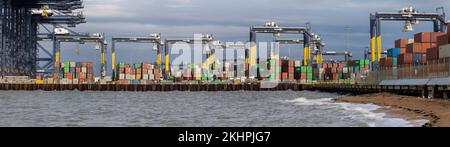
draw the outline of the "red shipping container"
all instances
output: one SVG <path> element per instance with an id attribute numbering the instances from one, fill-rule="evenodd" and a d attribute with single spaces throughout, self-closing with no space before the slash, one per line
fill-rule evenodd
<path id="1" fill-rule="evenodd" d="M 412 63 L 413 59 L 413 54 L 411 53 L 405 53 L 407 54 L 402 54 L 398 56 L 398 62 L 402 62 L 399 64 L 403 65 L 408 64 L 412 64 L 413 62 Z"/>
<path id="2" fill-rule="evenodd" d="M 291 66 L 288 70 L 289 75 L 290 74 L 293 74 L 295 71 L 296 70 L 292 67 Z"/>
<path id="3" fill-rule="evenodd" d="M 418 33 L 414 35 L 414 39 L 415 43 L 430 43 L 431 41 L 431 33 L 429 32 L 420 32 L 422 33 Z"/>
<path id="4" fill-rule="evenodd" d="M 422 44 L 420 43 L 410 43 L 412 44 L 408 44 L 406 49 L 406 53 L 418 53 L 422 52 Z"/>
<path id="5" fill-rule="evenodd" d="M 406 45 L 409 44 L 409 38 L 402 38 L 404 39 L 399 39 L 395 41 L 395 48 L 406 48 Z"/>
<path id="6" fill-rule="evenodd" d="M 447 29 L 447 37 L 448 35 L 447 39 L 448 37 L 448 43 L 450 43 L 450 24 L 448 24 Z"/>
<path id="7" fill-rule="evenodd" d="M 447 35 L 447 33 L 445 32 L 431 32 L 431 42 L 433 43 L 437 43 L 438 41 L 438 37 L 443 35 Z"/>
<path id="8" fill-rule="evenodd" d="M 281 74 L 281 80 L 287 80 L 288 78 L 288 73 L 284 72 L 282 73 Z"/>
<path id="9" fill-rule="evenodd" d="M 426 55 L 427 55 L 426 58 L 427 56 L 427 61 L 431 61 L 438 60 L 439 58 L 439 48 L 435 47 L 433 48 L 428 49 Z"/>
<path id="10" fill-rule="evenodd" d="M 288 62 L 288 66 L 290 67 L 294 67 L 295 65 L 295 61 L 291 60 Z"/>
<path id="11" fill-rule="evenodd" d="M 438 36 L 437 41 L 437 46 L 440 46 L 444 45 L 449 44 L 449 39 L 447 34 L 443 35 Z"/>
<path id="12" fill-rule="evenodd" d="M 306 73 L 302 73 L 301 76 L 301 80 L 306 80 L 307 78 L 307 74 Z"/>
<path id="13" fill-rule="evenodd" d="M 288 74 L 288 79 L 290 80 L 294 80 L 294 74 Z"/>
<path id="14" fill-rule="evenodd" d="M 73 73 L 67 73 L 66 76 L 67 79 L 73 79 Z"/>
<path id="15" fill-rule="evenodd" d="M 402 54 L 406 53 L 406 47 L 404 48 L 400 48 L 400 54 Z"/>
<path id="16" fill-rule="evenodd" d="M 125 67 L 125 72 L 126 74 L 130 74 L 131 73 L 131 69 L 129 67 Z"/>

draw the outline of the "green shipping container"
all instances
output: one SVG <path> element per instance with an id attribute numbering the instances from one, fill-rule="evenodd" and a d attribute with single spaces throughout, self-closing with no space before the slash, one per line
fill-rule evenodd
<path id="1" fill-rule="evenodd" d="M 341 73 L 338 74 L 338 79 L 343 79 L 343 74 Z"/>
<path id="2" fill-rule="evenodd" d="M 68 66 L 66 67 L 65 65 L 64 72 L 65 73 L 69 73 L 69 67 Z"/>
<path id="3" fill-rule="evenodd" d="M 359 62 L 359 66 L 362 67 L 366 66 L 365 65 L 365 60 L 362 60 L 362 58 Z"/>
<path id="4" fill-rule="evenodd" d="M 275 76 L 273 75 L 276 75 L 272 72 L 268 73 L 267 79 L 268 78 L 274 78 Z"/>
<path id="5" fill-rule="evenodd" d="M 308 66 L 307 69 L 307 73 L 313 73 L 313 68 L 310 66 Z"/>
<path id="6" fill-rule="evenodd" d="M 349 73 L 354 73 L 354 67 L 353 66 L 349 66 L 348 69 L 349 69 Z"/>
<path id="7" fill-rule="evenodd" d="M 301 69 L 301 73 L 307 73 L 307 67 L 306 66 L 302 66 Z"/>
<path id="8" fill-rule="evenodd" d="M 275 62 L 276 60 L 275 59 L 270 59 L 269 61 L 269 65 L 273 65 L 273 66 L 277 63 Z"/>
<path id="9" fill-rule="evenodd" d="M 65 69 L 66 67 L 69 68 L 70 64 L 70 62 L 69 61 L 65 61 L 63 62 Z"/>
<path id="10" fill-rule="evenodd" d="M 365 65 L 370 65 L 370 60 L 365 60 Z"/>
<path id="11" fill-rule="evenodd" d="M 354 66 L 360 66 L 360 60 L 357 60 L 354 62 Z"/>
<path id="12" fill-rule="evenodd" d="M 279 73 L 283 70 L 282 69 L 281 67 L 277 67 L 276 70 L 277 73 Z"/>
<path id="13" fill-rule="evenodd" d="M 398 67 L 398 58 L 397 57 L 393 57 L 393 67 Z"/>
<path id="14" fill-rule="evenodd" d="M 141 67 L 141 64 L 134 64 L 134 69 L 141 69 L 142 65 Z"/>
<path id="15" fill-rule="evenodd" d="M 295 72 L 300 73 L 301 71 L 301 67 L 295 67 Z"/>
<path id="16" fill-rule="evenodd" d="M 307 76 L 307 80 L 313 80 L 313 74 L 312 73 L 308 73 Z"/>
<path id="17" fill-rule="evenodd" d="M 119 68 L 124 68 L 125 67 L 125 63 L 123 62 L 119 62 L 118 65 Z"/>

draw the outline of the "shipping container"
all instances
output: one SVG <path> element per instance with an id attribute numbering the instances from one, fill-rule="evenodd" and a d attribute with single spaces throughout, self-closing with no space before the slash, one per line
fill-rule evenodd
<path id="1" fill-rule="evenodd" d="M 450 44 L 446 44 L 448 45 L 443 45 L 439 47 L 439 56 L 440 60 L 442 58 L 450 58 Z"/>
<path id="2" fill-rule="evenodd" d="M 410 43 L 412 44 L 407 44 L 406 51 L 406 53 L 422 53 L 422 43 Z"/>
<path id="3" fill-rule="evenodd" d="M 388 52 L 387 56 L 390 57 L 397 57 L 400 53 L 401 55 L 401 49 L 399 48 L 391 48 L 393 49 L 389 49 Z"/>
<path id="4" fill-rule="evenodd" d="M 447 39 L 448 37 L 448 43 L 450 43 L 450 24 L 448 24 L 447 29 L 447 37 L 448 35 Z"/>
<path id="5" fill-rule="evenodd" d="M 413 62 L 413 54 L 411 53 L 406 53 L 404 54 L 400 54 L 398 57 L 398 59 L 399 65 L 412 64 Z"/>
<path id="6" fill-rule="evenodd" d="M 431 42 L 433 43 L 437 43 L 438 41 L 439 36 L 444 36 L 448 34 L 445 32 L 431 32 Z"/>
<path id="7" fill-rule="evenodd" d="M 429 32 L 420 32 L 422 33 L 418 33 L 414 35 L 414 42 L 417 43 L 431 43 L 431 33 Z"/>
<path id="8" fill-rule="evenodd" d="M 427 50 L 427 61 L 431 61 L 438 60 L 439 58 L 439 48 L 435 47 L 433 48 L 431 48 Z"/>
<path id="9" fill-rule="evenodd" d="M 449 35 L 447 34 L 439 36 L 438 37 L 437 46 L 445 45 L 450 43 L 449 40 Z"/>
<path id="10" fill-rule="evenodd" d="M 413 61 L 415 65 L 421 65 L 425 63 L 426 63 L 427 59 L 426 58 L 426 54 L 420 53 L 414 53 L 413 57 Z"/>
<path id="11" fill-rule="evenodd" d="M 395 48 L 406 48 L 406 45 L 412 43 L 414 43 L 414 39 L 406 38 L 402 38 L 404 39 L 399 39 L 395 41 Z"/>

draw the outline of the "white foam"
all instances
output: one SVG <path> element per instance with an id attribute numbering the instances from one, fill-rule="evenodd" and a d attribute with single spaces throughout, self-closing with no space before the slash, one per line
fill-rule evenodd
<path id="1" fill-rule="evenodd" d="M 427 120 L 413 120 L 409 121 L 402 118 L 397 118 L 387 117 L 386 113 L 380 112 L 376 112 L 382 107 L 372 104 L 364 104 L 342 103 L 336 103 L 332 101 L 332 98 L 312 99 L 308 99 L 304 97 L 301 97 L 296 99 L 290 100 L 284 100 L 283 103 L 291 103 L 295 105 L 304 106 L 327 106 L 335 109 L 339 111 L 344 111 L 344 114 L 348 115 L 352 120 L 360 122 L 365 124 L 370 127 L 409 127 L 420 126 L 428 122 Z"/>
<path id="2" fill-rule="evenodd" d="M 307 106 L 316 105 L 324 105 L 331 104 L 332 102 L 332 98 L 328 98 L 314 99 L 308 99 L 304 97 L 299 97 L 301 98 L 297 98 L 292 100 L 285 100 L 281 102 L 288 103 L 292 103 L 296 105 L 309 105 Z"/>

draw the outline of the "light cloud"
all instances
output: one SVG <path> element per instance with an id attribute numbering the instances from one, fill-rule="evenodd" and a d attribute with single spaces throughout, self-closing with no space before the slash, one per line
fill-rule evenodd
<path id="1" fill-rule="evenodd" d="M 248 28 L 253 25 L 259 25 L 269 20 L 278 22 L 282 25 L 293 26 L 301 26 L 308 22 L 312 23 L 313 30 L 319 33 L 325 41 L 330 49 L 337 50 L 344 48 L 344 26 L 351 26 L 350 42 L 356 55 L 360 55 L 361 49 L 368 45 L 369 33 L 369 14 L 378 11 L 397 11 L 403 7 L 414 6 L 420 11 L 432 12 L 437 7 L 443 6 L 450 10 L 450 3 L 446 0 L 332 0 L 85 0 L 85 13 L 89 23 L 81 25 L 77 30 L 93 32 L 105 32 L 108 36 L 119 35 L 143 35 L 155 32 L 160 32 L 165 36 L 183 36 L 190 37 L 194 33 L 212 33 L 219 38 L 225 40 L 248 40 Z M 383 23 L 383 32 L 384 36 L 383 43 L 385 47 L 393 47 L 393 39 L 411 36 L 411 33 L 401 33 L 402 24 L 394 23 Z M 430 25 L 425 23 L 415 27 L 417 31 L 431 31 Z"/>

